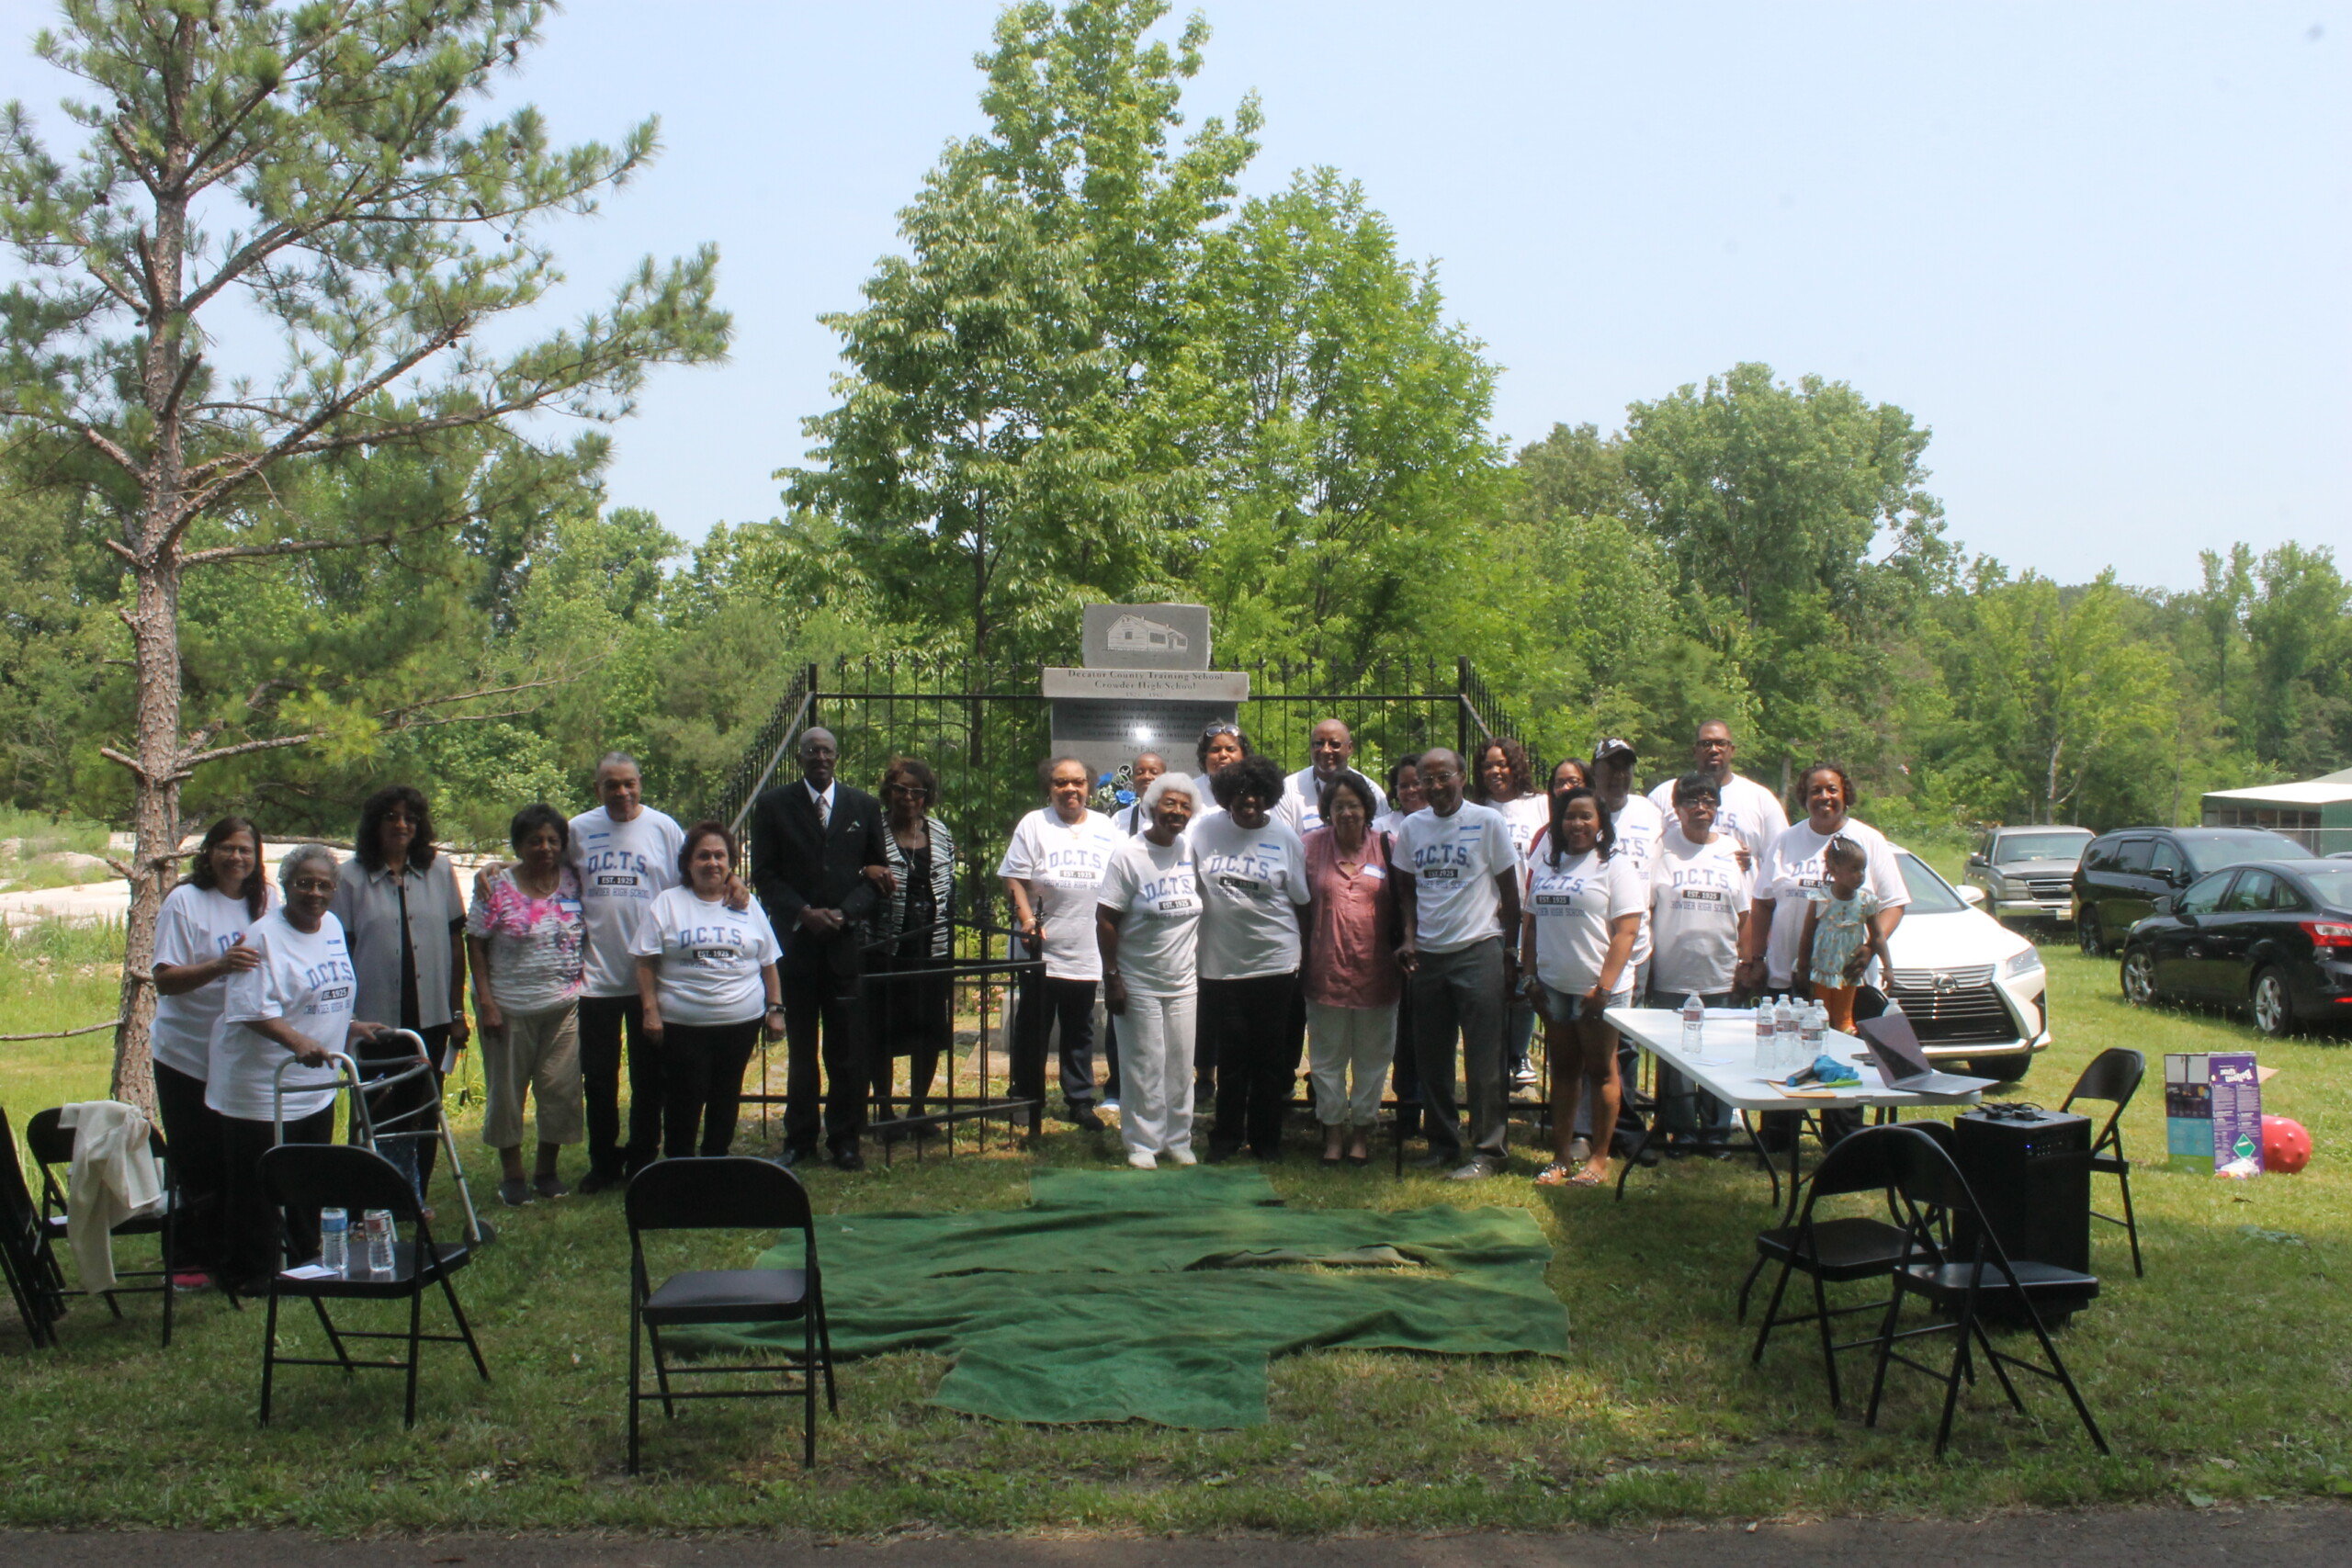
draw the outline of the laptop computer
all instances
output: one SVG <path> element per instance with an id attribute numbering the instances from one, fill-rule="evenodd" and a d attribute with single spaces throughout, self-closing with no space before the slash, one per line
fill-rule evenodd
<path id="1" fill-rule="evenodd" d="M 1907 1017 L 1898 1010 L 1891 1010 L 1878 1017 L 1857 1021 L 1857 1032 L 1869 1045 L 1864 1057 L 1879 1071 L 1887 1088 L 1912 1093 L 1964 1096 L 1992 1086 L 1996 1080 L 1943 1073 L 1932 1067 Z"/>

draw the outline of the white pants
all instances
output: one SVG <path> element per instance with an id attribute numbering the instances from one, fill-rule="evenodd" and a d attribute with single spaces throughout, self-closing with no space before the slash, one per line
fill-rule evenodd
<path id="1" fill-rule="evenodd" d="M 1329 1006 L 1307 1001 L 1309 1074 L 1317 1119 L 1323 1124 L 1369 1128 L 1375 1122 L 1394 1052 L 1396 1006 L 1363 1009 Z"/>
<path id="2" fill-rule="evenodd" d="M 1127 1151 L 1159 1155 L 1191 1147 L 1197 996 L 1149 997 L 1131 995 L 1118 1021 L 1121 1076 L 1121 1134 Z"/>

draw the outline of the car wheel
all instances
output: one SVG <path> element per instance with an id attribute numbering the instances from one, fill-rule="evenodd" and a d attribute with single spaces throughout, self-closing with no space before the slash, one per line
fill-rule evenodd
<path id="1" fill-rule="evenodd" d="M 2152 1007 L 2158 1001 L 2152 954 L 2144 948 L 2127 949 L 2121 965 L 2121 987 L 2126 1000 L 2135 1007 Z"/>
<path id="2" fill-rule="evenodd" d="M 1970 1058 L 1968 1071 L 1974 1077 L 1990 1078 L 2002 1083 L 2020 1082 L 2026 1078 L 2035 1059 L 2034 1053 L 2026 1052 Z"/>
<path id="3" fill-rule="evenodd" d="M 2076 936 L 2079 948 L 2084 955 L 2095 958 L 2103 955 L 2104 946 L 2098 916 L 2086 910 L 2077 920 Z"/>
<path id="4" fill-rule="evenodd" d="M 2250 990 L 2251 1010 L 2255 1025 L 2259 1032 L 2269 1038 L 2282 1038 L 2293 1031 L 2295 1023 L 2293 1002 L 2284 974 L 2277 968 L 2266 966 L 2255 976 Z"/>

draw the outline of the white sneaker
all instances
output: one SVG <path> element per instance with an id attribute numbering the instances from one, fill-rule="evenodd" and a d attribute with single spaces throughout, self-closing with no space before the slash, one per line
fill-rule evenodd
<path id="1" fill-rule="evenodd" d="M 1586 1136 L 1579 1134 L 1572 1137 L 1568 1152 L 1568 1163 L 1579 1166 L 1589 1163 L 1590 1156 L 1589 1141 Z"/>
<path id="2" fill-rule="evenodd" d="M 1473 1181 L 1488 1178 L 1495 1173 L 1495 1166 L 1484 1157 L 1474 1157 L 1452 1172 L 1449 1179 L 1457 1181 Z"/>
<path id="3" fill-rule="evenodd" d="M 1158 1168 L 1158 1161 L 1156 1156 L 1149 1150 L 1131 1150 L 1127 1156 L 1127 1160 L 1130 1166 L 1136 1168 L 1145 1170 L 1154 1170 Z"/>
<path id="4" fill-rule="evenodd" d="M 1167 1150 L 1168 1158 L 1174 1164 L 1181 1167 L 1191 1167 L 1198 1164 L 1197 1157 L 1192 1149 L 1189 1145 Z"/>

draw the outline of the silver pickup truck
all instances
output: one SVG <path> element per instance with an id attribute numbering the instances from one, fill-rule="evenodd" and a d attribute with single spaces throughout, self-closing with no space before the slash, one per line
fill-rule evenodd
<path id="1" fill-rule="evenodd" d="M 1983 890 L 1984 912 L 2002 921 L 2046 921 L 2058 926 L 2072 924 L 2072 879 L 2084 851 L 2096 836 L 2088 828 L 2046 825 L 2002 827 L 1988 829 L 1982 844 L 1968 857 L 1962 881 Z"/>

